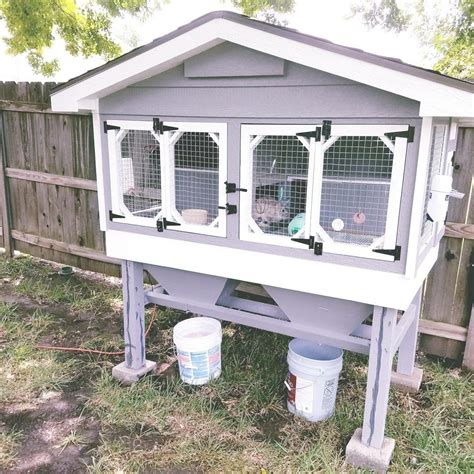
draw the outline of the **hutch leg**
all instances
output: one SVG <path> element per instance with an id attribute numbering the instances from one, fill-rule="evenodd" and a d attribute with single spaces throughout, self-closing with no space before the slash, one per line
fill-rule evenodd
<path id="1" fill-rule="evenodd" d="M 398 354 L 398 359 L 396 372 L 392 373 L 392 385 L 400 390 L 411 393 L 417 393 L 421 385 L 423 373 L 423 370 L 415 367 L 415 361 L 418 331 L 419 316 L 421 311 L 422 294 L 420 289 L 413 302 L 416 306 L 416 316 L 406 334 L 399 347 Z"/>
<path id="2" fill-rule="evenodd" d="M 124 303 L 124 328 L 125 350 L 125 361 L 113 368 L 112 373 L 113 377 L 127 384 L 131 384 L 137 381 L 142 376 L 156 367 L 156 363 L 145 359 L 145 330 L 144 305 L 145 301 L 144 294 L 143 271 L 143 265 L 139 263 L 128 261 L 122 261 L 122 268 L 123 291 Z"/>
<path id="3" fill-rule="evenodd" d="M 384 471 L 388 468 L 392 455 L 395 443 L 393 439 L 384 437 L 385 426 L 388 403 L 393 356 L 392 347 L 397 321 L 397 309 L 374 307 L 366 395 L 363 427 L 356 430 L 346 448 L 346 459 L 348 463 L 358 467 L 372 469 L 376 471 Z"/>

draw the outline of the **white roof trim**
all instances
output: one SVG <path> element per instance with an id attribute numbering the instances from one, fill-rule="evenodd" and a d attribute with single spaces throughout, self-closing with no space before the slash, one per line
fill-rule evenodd
<path id="1" fill-rule="evenodd" d="M 142 53 L 101 71 L 57 92 L 52 95 L 52 106 L 54 110 L 67 111 L 76 111 L 80 109 L 94 110 L 96 99 L 106 96 L 136 82 L 146 79 L 178 65 L 186 59 L 227 41 L 249 48 L 364 84 L 420 102 L 420 116 L 465 117 L 474 117 L 474 94 L 469 92 L 375 64 L 284 37 L 223 18 L 215 18 Z"/>

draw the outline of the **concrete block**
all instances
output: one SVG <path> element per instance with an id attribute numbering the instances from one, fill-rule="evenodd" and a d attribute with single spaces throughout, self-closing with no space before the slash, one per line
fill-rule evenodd
<path id="1" fill-rule="evenodd" d="M 396 372 L 392 372 L 391 379 L 391 383 L 392 387 L 404 392 L 411 393 L 417 393 L 419 390 L 422 382 L 423 374 L 423 370 L 415 367 L 411 375 L 407 375 Z"/>
<path id="2" fill-rule="evenodd" d="M 112 375 L 113 377 L 126 385 L 131 385 L 136 382 L 147 373 L 156 369 L 156 362 L 146 360 L 144 366 L 140 369 L 132 369 L 127 367 L 125 361 L 112 368 Z"/>
<path id="3" fill-rule="evenodd" d="M 361 439 L 362 433 L 362 429 L 358 427 L 346 447 L 346 461 L 347 463 L 359 468 L 368 469 L 378 473 L 383 473 L 387 471 L 393 454 L 395 444 L 395 440 L 391 438 L 385 437 L 381 448 L 379 449 L 367 446 L 363 444 Z"/>

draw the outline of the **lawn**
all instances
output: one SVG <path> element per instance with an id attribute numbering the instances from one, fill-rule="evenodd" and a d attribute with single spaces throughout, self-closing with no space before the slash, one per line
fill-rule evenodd
<path id="1" fill-rule="evenodd" d="M 121 323 L 121 295 L 119 282 L 83 272 L 68 277 L 58 276 L 58 267 L 24 256 L 13 259 L 0 258 L 0 471 L 95 472 L 181 471 L 200 472 L 289 472 L 309 471 L 346 472 L 353 471 L 344 461 L 344 449 L 354 430 L 362 424 L 366 374 L 366 358 L 346 352 L 334 417 L 314 425 L 287 413 L 283 381 L 286 374 L 287 337 L 230 324 L 224 324 L 223 351 L 223 371 L 220 378 L 203 387 L 191 387 L 180 382 L 174 358 L 172 327 L 186 316 L 176 311 L 152 308 L 147 309 L 147 320 L 152 321 L 147 341 L 147 355 L 160 366 L 159 374 L 147 377 L 131 387 L 122 386 L 110 377 L 111 367 L 121 361 L 122 357 L 37 349 L 38 344 L 117 351 L 122 350 Z M 468 472 L 474 469 L 472 429 L 474 402 L 471 375 L 420 355 L 418 363 L 426 371 L 420 394 L 412 395 L 391 391 L 386 433 L 397 440 L 391 468 L 392 472 Z"/>

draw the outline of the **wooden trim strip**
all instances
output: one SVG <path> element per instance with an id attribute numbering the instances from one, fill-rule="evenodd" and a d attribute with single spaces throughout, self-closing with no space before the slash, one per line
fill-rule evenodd
<path id="1" fill-rule="evenodd" d="M 10 178 L 36 182 L 48 184 L 93 191 L 97 191 L 97 183 L 95 180 L 91 180 L 47 173 L 35 171 L 12 168 L 5 168 L 5 175 Z"/>
<path id="2" fill-rule="evenodd" d="M 466 239 L 470 240 L 474 240 L 474 224 L 466 224 L 447 222 L 445 228 L 445 237 Z"/>
<path id="3" fill-rule="evenodd" d="M 46 103 L 32 102 L 17 101 L 7 100 L 0 100 L 0 110 L 11 112 L 17 112 L 38 113 L 42 114 L 63 115 L 72 115 L 89 116 L 92 115 L 88 112 L 60 112 L 51 110 L 50 106 Z"/>
<path id="4" fill-rule="evenodd" d="M 461 326 L 454 325 L 431 320 L 421 319 L 419 322 L 419 333 L 423 334 L 430 335 L 463 342 L 467 340 L 467 329 Z"/>
<path id="5" fill-rule="evenodd" d="M 82 247 L 77 245 L 65 243 L 63 242 L 26 233 L 16 230 L 12 230 L 12 235 L 13 239 L 30 244 L 57 251 L 106 263 L 116 264 L 120 264 L 120 260 L 108 256 L 103 253 L 90 248 Z"/>

